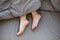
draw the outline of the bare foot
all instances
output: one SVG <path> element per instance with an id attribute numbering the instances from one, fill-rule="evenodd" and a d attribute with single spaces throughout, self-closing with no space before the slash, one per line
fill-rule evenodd
<path id="1" fill-rule="evenodd" d="M 33 12 L 32 13 L 33 19 L 32 30 L 33 32 L 35 30 L 38 24 L 40 19 L 41 19 L 41 16 L 35 11 Z"/>
<path id="2" fill-rule="evenodd" d="M 27 19 L 21 19 L 20 26 L 19 33 L 18 31 L 17 36 L 22 35 L 26 27 L 28 26 L 29 22 Z"/>

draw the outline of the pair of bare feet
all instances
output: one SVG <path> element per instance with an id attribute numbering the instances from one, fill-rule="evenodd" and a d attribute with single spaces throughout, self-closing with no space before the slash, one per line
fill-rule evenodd
<path id="1" fill-rule="evenodd" d="M 22 16 L 21 15 L 20 24 L 20 28 L 18 34 L 17 32 L 17 36 L 21 35 L 22 34 L 29 23 L 30 22 L 26 19 L 26 15 Z M 32 12 L 33 23 L 32 26 L 32 30 L 36 29 L 36 28 L 41 17 L 35 10 L 34 12 Z"/>

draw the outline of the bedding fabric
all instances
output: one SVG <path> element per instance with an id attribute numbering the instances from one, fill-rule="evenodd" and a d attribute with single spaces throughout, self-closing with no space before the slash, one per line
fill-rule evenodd
<path id="1" fill-rule="evenodd" d="M 15 17 L 21 16 L 29 13 L 38 9 L 41 5 L 41 4 L 40 0 L 0 0 L 0 20 L 5 19 L 9 19 Z"/>

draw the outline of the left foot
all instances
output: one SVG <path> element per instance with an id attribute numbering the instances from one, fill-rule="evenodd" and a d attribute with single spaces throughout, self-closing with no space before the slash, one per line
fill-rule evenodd
<path id="1" fill-rule="evenodd" d="M 18 33 L 17 32 L 17 36 L 21 35 L 21 33 L 22 35 L 25 29 L 29 23 L 30 22 L 26 20 L 22 20 L 20 25 L 20 29 Z"/>
<path id="2" fill-rule="evenodd" d="M 29 22 L 26 18 L 26 16 L 21 16 L 20 26 L 19 33 L 18 31 L 17 36 L 22 35 L 26 27 L 28 26 Z"/>

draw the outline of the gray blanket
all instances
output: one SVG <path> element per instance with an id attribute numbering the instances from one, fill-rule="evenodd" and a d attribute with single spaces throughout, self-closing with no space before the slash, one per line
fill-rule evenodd
<path id="1" fill-rule="evenodd" d="M 21 16 L 29 13 L 38 9 L 41 5 L 41 4 L 40 0 L 0 0 L 0 20 L 5 19 L 9 19 L 15 17 Z"/>

